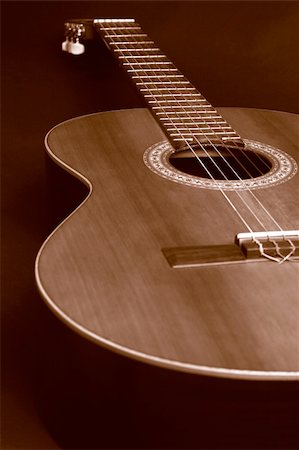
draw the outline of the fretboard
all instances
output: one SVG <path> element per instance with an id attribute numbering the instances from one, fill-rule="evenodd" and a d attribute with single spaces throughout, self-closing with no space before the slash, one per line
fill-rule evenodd
<path id="1" fill-rule="evenodd" d="M 182 147 L 188 144 L 205 143 L 242 145 L 242 139 L 236 132 L 217 111 L 174 65 L 167 57 L 143 31 L 134 19 L 95 19 L 94 23 L 102 38 L 114 54 L 133 81 L 147 103 L 149 108 L 157 119 L 176 148 Z"/>

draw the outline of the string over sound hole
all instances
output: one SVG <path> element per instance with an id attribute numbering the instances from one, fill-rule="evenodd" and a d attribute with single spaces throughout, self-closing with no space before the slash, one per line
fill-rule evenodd
<path id="1" fill-rule="evenodd" d="M 245 150 L 233 146 L 235 152 L 239 152 L 238 159 L 245 154 L 246 161 L 248 161 L 247 156 L 250 156 L 251 163 L 245 166 L 242 173 L 238 162 L 238 173 L 232 164 L 228 167 L 227 163 L 223 162 L 223 158 L 227 152 L 226 156 L 235 160 L 235 157 L 230 154 L 231 147 L 223 146 L 218 146 L 215 150 L 214 146 L 206 146 L 204 152 L 202 148 L 194 148 L 191 153 L 175 150 L 169 141 L 165 141 L 155 144 L 145 151 L 143 156 L 143 160 L 147 167 L 156 174 L 170 181 L 198 188 L 210 189 L 239 190 L 256 189 L 267 188 L 287 181 L 293 177 L 297 172 L 298 168 L 296 162 L 292 157 L 281 150 L 260 142 L 244 139 Z M 218 167 L 212 162 L 213 158 L 219 158 L 226 167 L 225 173 L 217 162 Z M 213 172 L 207 171 L 206 160 L 209 160 Z M 190 162 L 187 161 L 188 168 L 182 166 L 184 163 L 183 159 L 190 159 Z M 222 152 L 222 156 L 219 155 L 219 148 Z M 206 169 L 202 166 L 205 165 Z"/>
<path id="2" fill-rule="evenodd" d="M 217 145 L 206 145 L 201 147 L 197 146 L 192 147 L 192 151 L 188 148 L 178 151 L 169 156 L 169 163 L 175 168 L 180 171 L 187 174 L 198 177 L 216 180 L 246 180 L 262 176 L 266 174 L 271 170 L 272 164 L 270 160 L 265 156 L 252 150 L 235 147 L 221 146 Z"/>

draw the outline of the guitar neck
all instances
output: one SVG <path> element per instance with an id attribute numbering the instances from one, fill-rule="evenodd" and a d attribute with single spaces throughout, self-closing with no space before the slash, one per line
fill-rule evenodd
<path id="1" fill-rule="evenodd" d="M 101 37 L 116 57 L 123 68 L 128 74 L 147 103 L 149 108 L 165 131 L 175 148 L 183 147 L 188 143 L 203 143 L 243 145 L 242 139 L 206 99 L 185 77 L 156 45 L 133 19 L 95 19 L 94 24 Z"/>

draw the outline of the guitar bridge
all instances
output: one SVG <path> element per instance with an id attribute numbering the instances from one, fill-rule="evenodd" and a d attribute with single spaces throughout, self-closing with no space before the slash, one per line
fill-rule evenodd
<path id="1" fill-rule="evenodd" d="M 229 245 L 198 246 L 190 247 L 183 247 L 165 248 L 161 250 L 172 268 L 180 268 L 197 267 L 226 264 L 270 261 L 281 263 L 288 260 L 295 261 L 299 261 L 299 230 L 289 230 L 287 231 L 277 231 L 246 233 L 239 233 L 236 237 L 235 244 Z"/>
<path id="2" fill-rule="evenodd" d="M 259 232 L 249 233 L 239 233 L 236 238 L 236 241 L 241 248 L 247 259 L 254 259 L 262 257 L 281 263 L 289 259 L 293 259 L 298 256 L 299 240 L 299 230 L 289 230 L 285 231 L 280 231 Z"/>

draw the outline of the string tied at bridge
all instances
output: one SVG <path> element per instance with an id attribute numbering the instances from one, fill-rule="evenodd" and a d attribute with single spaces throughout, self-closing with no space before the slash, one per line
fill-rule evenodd
<path id="1" fill-rule="evenodd" d="M 299 256 L 299 230 L 288 230 L 286 231 L 274 231 L 250 233 L 239 233 L 237 236 L 237 242 L 242 248 L 248 258 L 255 258 L 258 256 L 263 257 L 278 263 L 281 264 L 287 261 L 292 261 Z"/>

